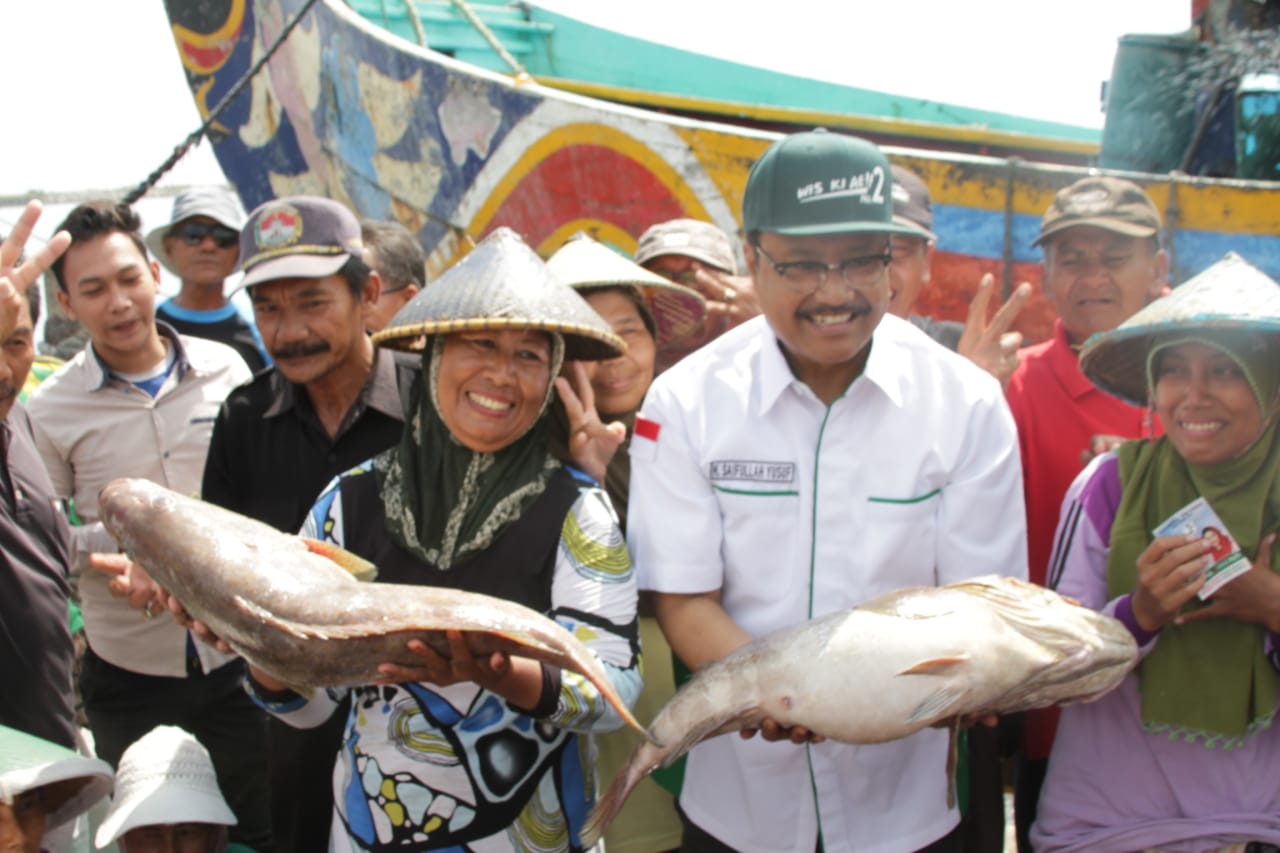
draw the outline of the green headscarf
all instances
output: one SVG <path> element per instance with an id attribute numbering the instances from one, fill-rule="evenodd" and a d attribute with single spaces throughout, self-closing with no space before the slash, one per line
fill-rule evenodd
<path id="1" fill-rule="evenodd" d="M 1260 541 L 1280 524 L 1280 433 L 1274 413 L 1280 382 L 1280 359 L 1266 336 L 1246 331 L 1210 330 L 1167 334 L 1155 339 L 1147 359 L 1148 392 L 1154 400 L 1154 366 L 1160 351 L 1182 344 L 1199 342 L 1225 353 L 1240 366 L 1252 388 L 1263 416 L 1263 429 L 1257 441 L 1236 458 L 1212 465 L 1193 465 L 1182 458 L 1167 438 L 1128 442 L 1118 450 L 1122 498 L 1112 529 L 1108 565 L 1108 595 L 1113 598 L 1136 589 L 1136 559 L 1154 538 L 1153 530 L 1194 499 L 1204 496 L 1248 557 L 1255 555 Z M 1279 693 L 1276 674 L 1264 654 L 1265 627 L 1228 618 L 1216 618 L 1180 625 L 1170 622 L 1163 629 L 1158 643 L 1137 668 L 1144 728 L 1193 741 L 1201 737 L 1206 747 L 1238 745 L 1247 734 L 1270 725 Z M 1185 608 L 1189 611 L 1206 605 L 1194 599 Z"/>
<path id="2" fill-rule="evenodd" d="M 551 378 L 557 375 L 564 356 L 564 340 L 558 333 L 548 333 L 553 341 L 547 392 L 535 423 L 513 443 L 495 452 L 476 452 L 463 445 L 450 433 L 440 416 L 437 388 L 445 335 L 436 335 L 428 348 L 419 389 L 415 413 L 406 427 L 399 445 L 379 455 L 374 462 L 388 530 L 392 539 L 429 565 L 445 571 L 483 551 L 542 494 L 552 473 L 561 465 L 548 451 L 545 434 L 547 407 L 555 388 Z"/>

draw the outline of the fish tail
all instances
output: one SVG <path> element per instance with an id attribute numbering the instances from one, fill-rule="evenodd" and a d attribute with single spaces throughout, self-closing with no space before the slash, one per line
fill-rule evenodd
<path id="1" fill-rule="evenodd" d="M 613 709 L 627 726 L 643 736 L 648 743 L 656 747 L 663 746 L 649 730 L 639 722 L 617 691 L 609 677 L 602 663 L 588 650 L 584 647 L 579 651 L 569 645 L 561 649 L 557 649 L 553 659 L 547 659 L 548 662 L 579 673 L 595 687 L 601 696 Z"/>
<path id="2" fill-rule="evenodd" d="M 646 727 L 640 723 L 605 673 L 601 671 L 598 676 L 594 673 L 586 676 L 594 685 L 602 697 L 613 709 L 627 726 L 642 735 L 646 742 L 656 747 L 663 746 Z"/>
<path id="3" fill-rule="evenodd" d="M 580 836 L 582 849 L 588 849 L 594 846 L 621 810 L 631 792 L 649 772 L 641 769 L 641 756 L 645 746 L 641 745 L 633 752 L 630 760 L 614 777 L 604 795 L 597 800 L 583 825 Z"/>

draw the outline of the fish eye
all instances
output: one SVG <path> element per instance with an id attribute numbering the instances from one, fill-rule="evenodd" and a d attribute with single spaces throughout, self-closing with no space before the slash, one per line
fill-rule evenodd
<path id="1" fill-rule="evenodd" d="M 157 495 L 152 498 L 151 503 L 154 509 L 165 511 L 169 511 L 175 509 L 175 503 L 171 497 L 166 495 Z"/>

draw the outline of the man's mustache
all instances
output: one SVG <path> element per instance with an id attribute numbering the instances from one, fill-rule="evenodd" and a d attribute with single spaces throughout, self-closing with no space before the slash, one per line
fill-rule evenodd
<path id="1" fill-rule="evenodd" d="M 803 308 L 796 311 L 796 317 L 803 319 L 811 319 L 816 316 L 829 315 L 838 315 L 851 314 L 854 318 L 870 313 L 871 305 L 865 301 L 847 303 L 842 305 L 825 305 Z"/>
<path id="2" fill-rule="evenodd" d="M 326 341 L 312 341 L 278 347 L 270 351 L 273 360 L 285 360 L 305 357 L 328 352 L 332 349 Z"/>

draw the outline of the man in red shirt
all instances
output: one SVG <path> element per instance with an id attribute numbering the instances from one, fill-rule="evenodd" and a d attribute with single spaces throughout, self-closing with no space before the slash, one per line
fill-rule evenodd
<path id="1" fill-rule="evenodd" d="M 1078 349 L 1091 334 L 1113 329 L 1165 290 L 1169 261 L 1159 242 L 1160 214 L 1143 189 L 1128 181 L 1109 177 L 1087 177 L 1060 191 L 1045 215 L 1036 242 L 1044 250 L 1043 286 L 1058 315 L 1052 340 L 1021 350 L 1021 362 L 1008 383 L 1006 396 L 1017 426 L 1024 477 L 1030 580 L 1053 588 L 1056 579 L 1048 576 L 1053 539 L 1063 495 L 1086 461 L 1119 439 L 1150 435 L 1151 426 L 1147 412 L 1098 390 L 1078 369 Z M 1031 850 L 1027 839 L 1057 722 L 1056 710 L 1025 714 L 1022 755 L 1015 784 L 1015 808 L 1019 853 Z"/>

